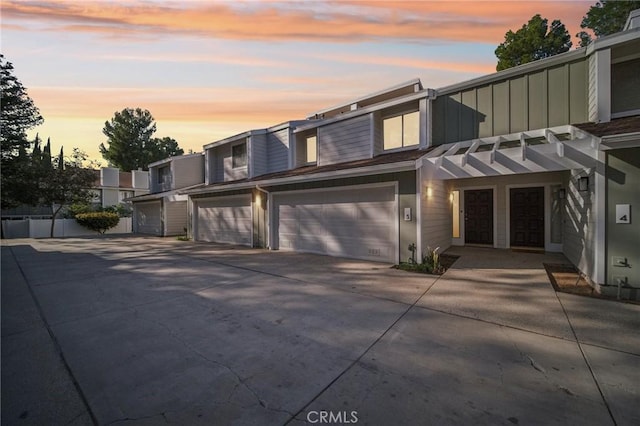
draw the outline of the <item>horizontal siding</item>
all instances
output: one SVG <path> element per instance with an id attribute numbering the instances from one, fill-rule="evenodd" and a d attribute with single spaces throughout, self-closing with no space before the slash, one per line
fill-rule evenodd
<path id="1" fill-rule="evenodd" d="M 266 173 L 271 173 L 289 169 L 289 128 L 286 128 L 279 131 L 267 134 L 267 169 Z"/>
<path id="2" fill-rule="evenodd" d="M 249 151 L 249 158 L 252 164 L 252 172 L 251 170 L 252 177 L 261 175 L 267 173 L 267 135 L 254 135 L 250 137 L 251 147 Z"/>
<path id="3" fill-rule="evenodd" d="M 566 210 L 563 233 L 563 251 L 567 258 L 579 269 L 589 277 L 593 277 L 595 269 L 595 231 L 596 227 L 593 202 L 595 201 L 595 185 L 594 170 L 572 170 L 570 179 L 566 179 L 564 184 L 567 193 L 565 202 Z M 590 187 L 588 192 L 578 192 L 577 181 L 580 176 L 589 176 Z"/>
<path id="4" fill-rule="evenodd" d="M 172 160 L 172 167 L 174 175 L 174 189 L 178 189 L 202 183 L 204 182 L 204 156 L 196 156 L 198 157 L 179 158 Z"/>
<path id="5" fill-rule="evenodd" d="M 423 254 L 427 253 L 428 248 L 434 249 L 439 247 L 439 253 L 441 253 L 451 245 L 452 235 L 452 219 L 451 204 L 449 201 L 449 191 L 448 186 L 445 181 L 422 181 L 422 188 L 431 188 L 433 194 L 428 197 L 425 190 L 421 195 L 421 215 L 422 249 Z"/>
<path id="6" fill-rule="evenodd" d="M 350 161 L 371 157 L 371 128 L 368 114 L 353 119 L 342 121 L 332 125 L 321 127 L 318 132 L 318 164 L 319 166 Z"/>

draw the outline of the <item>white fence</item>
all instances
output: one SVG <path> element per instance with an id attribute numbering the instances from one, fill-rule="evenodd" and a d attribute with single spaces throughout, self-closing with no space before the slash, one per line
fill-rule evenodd
<path id="1" fill-rule="evenodd" d="M 3 237 L 8 239 L 15 238 L 46 238 L 50 237 L 51 223 L 51 219 L 28 219 L 24 220 L 3 220 L 2 225 Z M 54 230 L 54 237 L 64 237 L 87 236 L 98 235 L 97 233 L 79 225 L 75 219 L 56 219 Z M 120 218 L 118 225 L 105 233 L 110 234 L 132 233 L 132 218 Z"/>

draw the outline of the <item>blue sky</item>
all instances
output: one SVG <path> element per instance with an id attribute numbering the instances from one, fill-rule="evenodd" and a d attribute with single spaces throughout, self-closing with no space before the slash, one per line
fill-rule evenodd
<path id="1" fill-rule="evenodd" d="M 78 147 L 99 161 L 98 145 L 106 140 L 101 129 L 115 112 L 131 106 L 149 109 L 157 121 L 157 137 L 173 136 L 185 150 L 200 151 L 205 144 L 249 129 L 262 128 L 292 119 L 301 119 L 313 112 L 418 77 L 425 87 L 437 88 L 493 72 L 496 62 L 494 51 L 508 29 L 517 30 L 537 12 L 550 20 L 561 19 L 573 36 L 578 32 L 581 18 L 595 2 L 583 1 L 468 1 L 238 1 L 2 1 L 2 51 L 45 118 L 45 123 L 33 130 L 45 138 L 51 137 L 53 149 Z"/>

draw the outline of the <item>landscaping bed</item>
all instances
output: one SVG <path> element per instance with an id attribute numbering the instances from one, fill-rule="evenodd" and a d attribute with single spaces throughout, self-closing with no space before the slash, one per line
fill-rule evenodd
<path id="1" fill-rule="evenodd" d="M 418 263 L 402 262 L 398 265 L 396 265 L 392 268 L 413 272 L 436 275 L 441 275 L 449 269 L 459 257 L 454 255 L 443 254 L 439 256 L 438 264 L 435 269 L 431 263 Z"/>

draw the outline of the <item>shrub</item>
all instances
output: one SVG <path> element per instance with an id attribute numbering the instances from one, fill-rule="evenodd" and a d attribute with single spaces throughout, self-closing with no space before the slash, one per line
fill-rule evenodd
<path id="1" fill-rule="evenodd" d="M 104 234 L 107 230 L 116 226 L 119 222 L 119 217 L 117 213 L 103 212 L 93 212 L 91 213 L 82 213 L 76 215 L 76 221 L 81 225 L 91 230 Z"/>

